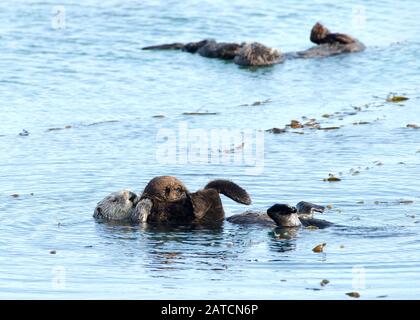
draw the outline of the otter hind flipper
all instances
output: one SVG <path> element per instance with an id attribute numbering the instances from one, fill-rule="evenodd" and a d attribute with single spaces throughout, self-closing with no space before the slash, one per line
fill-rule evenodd
<path id="1" fill-rule="evenodd" d="M 246 205 L 250 205 L 252 201 L 248 193 L 242 188 L 240 186 L 229 180 L 218 179 L 209 182 L 204 189 L 215 189 L 220 193 L 239 203 L 245 204 Z"/>
<path id="2" fill-rule="evenodd" d="M 149 46 L 143 47 L 142 50 L 179 50 L 184 48 L 184 44 L 182 43 L 172 43 L 170 44 L 165 44 Z"/>

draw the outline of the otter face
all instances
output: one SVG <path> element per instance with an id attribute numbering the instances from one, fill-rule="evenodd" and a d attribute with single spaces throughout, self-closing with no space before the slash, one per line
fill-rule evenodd
<path id="1" fill-rule="evenodd" d="M 270 218 L 273 219 L 276 224 L 281 227 L 297 227 L 302 226 L 298 216 L 296 208 L 286 204 L 275 204 L 267 210 L 267 213 Z"/>
<path id="2" fill-rule="evenodd" d="M 154 178 L 149 182 L 145 188 L 143 193 L 142 198 L 155 199 L 159 201 L 171 202 L 175 202 L 187 197 L 188 191 L 182 182 L 176 178 L 171 176 L 162 176 Z"/>
<path id="3" fill-rule="evenodd" d="M 128 190 L 122 190 L 120 191 L 111 193 L 98 203 L 94 211 L 93 217 L 97 219 L 114 220 L 128 220 L 139 199 L 136 194 Z"/>

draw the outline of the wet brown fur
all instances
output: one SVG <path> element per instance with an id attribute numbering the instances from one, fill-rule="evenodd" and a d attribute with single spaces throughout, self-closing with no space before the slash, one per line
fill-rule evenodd
<path id="1" fill-rule="evenodd" d="M 331 33 L 328 29 L 318 22 L 312 28 L 310 36 L 310 40 L 318 45 L 303 51 L 296 52 L 295 57 L 306 58 L 323 57 L 332 56 L 345 53 L 349 53 L 363 51 L 365 48 L 364 44 L 352 37 L 348 35 L 340 33 Z"/>
<path id="2" fill-rule="evenodd" d="M 348 35 L 339 33 L 331 33 L 328 28 L 324 27 L 321 23 L 317 22 L 313 27 L 311 31 L 310 38 L 311 41 L 316 44 L 325 44 L 323 43 L 333 44 L 337 43 L 344 44 L 348 44 L 353 43 L 357 41 L 356 39 Z"/>
<path id="3" fill-rule="evenodd" d="M 363 51 L 365 47 L 363 43 L 348 35 L 340 33 L 334 33 L 317 21 L 311 30 L 310 36 L 310 40 L 317 45 L 304 51 L 292 52 L 283 54 L 278 50 L 267 47 L 257 42 L 237 44 L 238 43 L 219 43 L 211 39 L 206 39 L 201 41 L 186 43 L 187 44 L 177 43 L 167 44 L 145 47 L 144 50 L 169 49 L 177 49 L 193 53 L 197 53 L 204 57 L 231 60 L 235 63 L 242 66 L 255 67 L 268 66 L 281 63 L 287 58 L 310 58 L 334 56 L 339 54 Z"/>
<path id="4" fill-rule="evenodd" d="M 152 179 L 145 188 L 143 193 L 141 199 L 147 198 L 153 202 L 152 210 L 148 218 L 147 222 L 162 223 L 175 223 L 179 224 L 186 223 L 218 223 L 223 221 L 224 217 L 224 212 L 222 202 L 219 193 L 223 194 L 238 202 L 250 205 L 251 201 L 245 190 L 232 182 L 225 180 L 216 180 L 211 182 L 203 189 L 196 192 L 190 193 L 183 183 L 175 177 L 169 176 L 160 176 Z"/>

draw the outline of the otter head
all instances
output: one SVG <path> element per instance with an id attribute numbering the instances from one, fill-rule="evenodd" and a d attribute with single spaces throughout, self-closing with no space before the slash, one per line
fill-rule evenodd
<path id="1" fill-rule="evenodd" d="M 283 61 L 284 57 L 279 50 L 267 47 L 257 42 L 249 43 L 242 44 L 240 49 L 237 55 L 235 56 L 234 61 L 236 64 L 244 66 L 269 66 Z"/>
<path id="2" fill-rule="evenodd" d="M 98 203 L 94 211 L 93 217 L 97 219 L 114 220 L 128 220 L 133 210 L 136 206 L 139 199 L 136 194 L 128 190 L 122 190 L 120 191 L 111 193 Z"/>
<path id="3" fill-rule="evenodd" d="M 141 197 L 142 199 L 147 198 L 153 200 L 169 202 L 175 202 L 187 197 L 188 191 L 182 182 L 176 178 L 172 176 L 160 176 L 154 178 L 147 184 Z"/>
<path id="4" fill-rule="evenodd" d="M 311 41 L 316 44 L 320 44 L 324 43 L 324 41 L 328 34 L 330 34 L 330 31 L 320 23 L 318 21 L 313 27 L 311 31 L 310 38 Z"/>
<path id="5" fill-rule="evenodd" d="M 182 220 L 191 220 L 189 213 L 193 211 L 192 207 L 190 195 L 188 191 L 182 182 L 173 176 L 158 176 L 149 181 L 142 194 L 138 205 L 138 209 L 135 210 L 133 220 L 151 223 L 159 222 L 160 223 L 180 222 Z M 143 202 L 146 200 L 150 202 Z"/>
<path id="6" fill-rule="evenodd" d="M 295 207 L 285 204 L 275 204 L 266 211 L 268 215 L 278 226 L 283 227 L 299 227 L 301 224 L 297 213 L 297 209 Z"/>

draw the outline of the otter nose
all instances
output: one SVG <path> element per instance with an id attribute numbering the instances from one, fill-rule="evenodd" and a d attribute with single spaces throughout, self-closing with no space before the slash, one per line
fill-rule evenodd
<path id="1" fill-rule="evenodd" d="M 94 217 L 96 218 L 100 218 L 104 217 L 102 215 L 102 209 L 100 207 L 96 207 L 94 213 Z"/>

